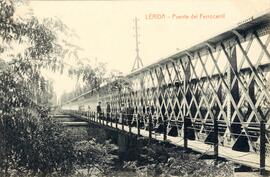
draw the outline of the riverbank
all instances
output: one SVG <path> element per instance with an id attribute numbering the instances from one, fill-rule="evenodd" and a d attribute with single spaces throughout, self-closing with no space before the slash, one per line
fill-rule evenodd
<path id="1" fill-rule="evenodd" d="M 180 147 L 164 142 L 159 142 L 155 140 L 149 141 L 149 139 L 126 134 L 126 135 L 108 130 L 101 129 L 95 126 L 88 127 L 84 127 L 73 129 L 71 134 L 83 136 L 82 138 L 76 137 L 77 145 L 87 144 L 87 141 L 91 142 L 92 146 L 91 151 L 96 149 L 92 149 L 101 147 L 104 149 L 111 149 L 106 151 L 102 157 L 103 162 L 100 167 L 91 166 L 91 170 L 78 166 L 74 174 L 81 177 L 90 176 L 118 176 L 122 177 L 131 176 L 191 176 L 197 177 L 202 176 L 208 176 L 212 177 L 221 176 L 233 176 L 233 171 L 234 165 L 232 162 L 228 162 L 223 159 L 221 159 L 216 165 L 214 160 L 205 158 L 206 156 L 190 150 L 187 151 Z M 83 150 L 87 152 L 87 148 Z M 98 149 L 99 153 L 102 149 Z M 88 140 L 86 141 L 86 136 Z"/>
<path id="2" fill-rule="evenodd" d="M 213 159 L 204 159 L 202 155 L 189 151 L 188 153 L 181 148 L 164 144 L 153 142 L 151 144 L 147 144 L 141 145 L 146 140 L 141 140 L 138 144 L 143 146 L 139 149 L 136 149 L 137 158 L 133 160 L 124 160 L 118 159 L 112 163 L 108 171 L 107 169 L 105 173 L 98 169 L 92 169 L 92 173 L 90 174 L 84 169 L 77 170 L 76 175 L 81 177 L 90 176 L 113 176 L 118 177 L 134 176 L 138 177 L 145 176 L 188 176 L 199 177 L 203 176 L 216 177 L 218 176 L 225 177 L 233 176 L 233 170 L 234 166 L 232 162 L 220 161 L 216 166 Z"/>

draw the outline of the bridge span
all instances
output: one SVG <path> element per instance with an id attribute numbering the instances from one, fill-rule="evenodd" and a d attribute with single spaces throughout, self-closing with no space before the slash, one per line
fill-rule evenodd
<path id="1" fill-rule="evenodd" d="M 253 16 L 229 29 L 204 41 L 127 75 L 121 79 L 110 82 L 97 89 L 89 91 L 62 104 L 62 108 L 64 112 L 84 117 L 90 121 L 137 134 L 164 141 L 168 140 L 174 144 L 190 148 L 202 152 L 212 148 L 216 156 L 221 156 L 239 163 L 258 168 L 270 170 L 270 146 L 269 142 L 270 134 L 270 120 L 269 115 L 270 99 L 270 12 L 269 11 Z M 97 114 L 96 105 L 101 101 L 101 109 Z M 88 106 L 92 109 L 87 110 Z M 84 107 L 85 109 L 78 109 Z"/>

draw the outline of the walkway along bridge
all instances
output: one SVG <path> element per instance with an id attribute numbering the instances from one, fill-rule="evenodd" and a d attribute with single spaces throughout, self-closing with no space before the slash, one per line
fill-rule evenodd
<path id="1" fill-rule="evenodd" d="M 114 81 L 103 86 L 97 90 L 90 91 L 70 100 L 62 105 L 62 111 L 87 119 L 91 122 L 140 135 L 164 141 L 169 141 L 174 144 L 190 148 L 202 152 L 212 149 L 216 157 L 220 156 L 248 166 L 259 168 L 263 173 L 264 169 L 270 170 L 270 146 L 269 142 L 270 134 L 270 53 L 270 10 L 255 16 L 253 16 L 230 29 L 191 47 L 127 75 L 122 82 Z M 84 111 L 78 108 L 83 106 L 94 108 L 95 111 Z M 101 112 L 96 113 L 96 104 L 101 101 Z"/>

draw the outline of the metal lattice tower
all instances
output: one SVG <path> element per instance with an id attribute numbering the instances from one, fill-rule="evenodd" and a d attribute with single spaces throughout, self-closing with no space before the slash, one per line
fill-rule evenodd
<path id="1" fill-rule="evenodd" d="M 135 31 L 136 47 L 136 57 L 134 61 L 133 66 L 131 71 L 134 71 L 139 69 L 143 67 L 142 59 L 140 58 L 139 51 L 139 47 L 138 32 L 138 26 L 137 24 L 138 20 L 136 16 L 135 19 Z"/>

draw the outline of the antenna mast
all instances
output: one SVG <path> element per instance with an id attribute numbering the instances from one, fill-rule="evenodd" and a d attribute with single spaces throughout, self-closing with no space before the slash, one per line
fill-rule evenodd
<path id="1" fill-rule="evenodd" d="M 135 19 L 135 31 L 136 47 L 136 57 L 133 64 L 132 70 L 131 70 L 132 72 L 139 69 L 143 67 L 142 59 L 140 58 L 139 51 L 139 47 L 138 32 L 138 26 L 137 24 L 138 20 L 136 16 Z"/>

